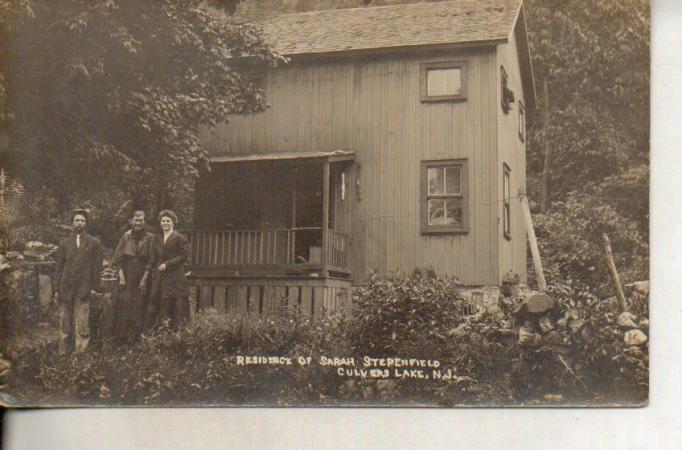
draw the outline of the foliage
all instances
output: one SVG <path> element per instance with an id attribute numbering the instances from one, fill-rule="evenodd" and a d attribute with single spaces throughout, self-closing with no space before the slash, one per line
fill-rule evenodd
<path id="1" fill-rule="evenodd" d="M 263 94 L 250 75 L 273 64 L 279 59 L 266 45 L 254 27 L 234 23 L 223 12 L 197 0 L 168 0 L 149 2 L 130 0 L 109 0 L 104 2 L 11 0 L 2 3 L 0 11 L 0 73 L 4 98 L 0 127 L 9 131 L 11 142 L 10 149 L 2 154 L 4 165 L 9 165 L 33 199 L 53 193 L 57 206 L 43 213 L 65 212 L 73 205 L 89 204 L 100 213 L 102 221 L 108 220 L 124 199 L 132 199 L 142 206 L 177 207 L 185 218 L 191 216 L 189 204 L 198 164 L 205 155 L 199 143 L 200 128 L 224 120 L 228 114 L 260 110 L 266 107 Z M 37 213 L 30 221 L 41 223 L 42 217 Z"/>
<path id="2" fill-rule="evenodd" d="M 346 350 L 338 336 L 344 325 L 332 318 L 315 324 L 303 319 L 252 319 L 245 317 L 216 317 L 203 319 L 178 331 L 162 327 L 142 337 L 141 341 L 120 346 L 110 343 L 88 354 L 58 356 L 51 346 L 44 346 L 20 356 L 18 379 L 28 382 L 28 386 L 21 386 L 23 395 L 38 395 L 46 401 L 89 404 L 95 403 L 126 404 L 199 404 L 203 403 L 242 404 L 273 402 L 280 404 L 318 404 L 325 389 L 325 376 L 336 385 L 337 378 L 331 369 L 302 367 L 296 364 L 279 366 L 266 365 L 238 366 L 233 355 L 319 356 L 321 351 L 327 354 L 343 354 Z"/>
<path id="3" fill-rule="evenodd" d="M 550 283 L 566 280 L 577 288 L 585 288 L 604 295 L 611 291 L 610 280 L 604 256 L 601 233 L 605 232 L 610 239 L 615 261 L 623 282 L 631 282 L 648 278 L 649 253 L 647 228 L 642 226 L 642 222 L 648 222 L 645 217 L 637 216 L 637 205 L 633 203 L 633 213 L 629 215 L 622 214 L 615 203 L 600 200 L 601 196 L 595 193 L 595 189 L 589 188 L 576 192 L 565 201 L 556 203 L 550 213 L 534 215 L 536 231 L 546 277 Z M 596 190 L 608 189 L 609 184 L 605 183 Z"/>
<path id="4" fill-rule="evenodd" d="M 439 348 L 445 334 L 458 325 L 464 312 L 469 309 L 469 305 L 460 294 L 458 281 L 451 277 L 423 276 L 418 273 L 411 277 L 395 275 L 383 280 L 372 274 L 369 285 L 359 291 L 355 308 L 358 312 L 353 329 L 352 339 L 354 347 L 361 353 L 380 356 L 396 355 L 399 350 L 415 357 L 434 356 L 433 349 Z M 424 350 L 427 354 L 421 355 Z"/>
<path id="5" fill-rule="evenodd" d="M 53 344 L 13 353 L 16 373 L 11 383 L 15 400 L 64 404 L 159 405 L 225 404 L 324 405 L 347 404 L 452 405 L 547 405 L 559 396 L 564 403 L 589 404 L 604 402 L 645 402 L 648 390 L 648 345 L 627 346 L 623 340 L 625 329 L 617 325 L 617 305 L 559 283 L 549 290 L 560 306 L 550 316 L 553 329 L 544 331 L 512 314 L 514 308 L 474 312 L 461 309 L 457 284 L 451 279 L 435 277 L 416 278 L 395 276 L 385 280 L 374 278 L 356 300 L 370 310 L 350 321 L 336 315 L 313 321 L 297 316 L 255 319 L 247 316 L 205 316 L 176 332 L 163 326 L 142 337 L 138 342 L 108 343 L 83 355 L 57 356 Z M 438 359 L 441 372 L 453 370 L 450 380 L 341 376 L 334 367 L 317 364 L 321 356 L 356 357 L 356 367 L 362 368 L 362 356 Z M 290 357 L 294 364 L 237 365 L 235 355 Z M 648 316 L 648 298 L 631 296 L 628 307 L 641 320 Z M 528 341 L 521 339 L 521 326 L 528 327 L 535 338 Z M 411 311 L 416 308 L 429 319 L 414 321 Z M 311 365 L 296 364 L 298 357 L 311 358 Z"/>
<path id="6" fill-rule="evenodd" d="M 648 163 L 649 141 L 649 43 L 650 30 L 649 2 L 645 0 L 573 0 L 559 3 L 546 0 L 526 0 L 526 10 L 530 44 L 538 96 L 538 114 L 530 121 L 529 166 L 530 177 L 539 176 L 542 169 L 545 150 L 551 148 L 552 197 L 558 200 L 565 200 L 571 191 L 587 183 L 598 183 L 605 177 L 619 175 L 629 168 Z M 549 124 L 547 128 L 540 118 L 545 102 L 543 90 L 543 83 L 548 84 Z M 637 193 L 637 197 L 648 197 L 646 189 Z"/>

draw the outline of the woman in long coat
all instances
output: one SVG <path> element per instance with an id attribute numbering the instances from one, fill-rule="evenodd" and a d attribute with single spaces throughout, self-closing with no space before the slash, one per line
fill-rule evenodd
<path id="1" fill-rule="evenodd" d="M 159 317 L 160 321 L 170 320 L 171 326 L 176 327 L 189 320 L 189 291 L 185 274 L 185 264 L 189 256 L 190 246 L 187 238 L 175 230 L 178 220 L 176 214 L 169 210 L 164 210 L 158 215 L 162 231 L 161 235 L 157 236 L 157 247 L 155 267 L 153 277 L 151 294 L 158 304 Z"/>
<path id="2" fill-rule="evenodd" d="M 135 211 L 132 221 L 132 229 L 127 231 L 121 238 L 116 248 L 112 262 L 112 269 L 119 271 L 120 281 L 114 306 L 113 336 L 129 338 L 136 338 L 141 334 L 144 328 L 144 319 L 147 306 L 149 287 L 154 261 L 155 235 L 145 230 L 145 217 L 143 211 Z"/>

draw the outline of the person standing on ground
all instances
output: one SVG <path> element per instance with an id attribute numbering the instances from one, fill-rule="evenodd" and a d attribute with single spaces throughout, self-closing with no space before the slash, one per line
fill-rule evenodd
<path id="1" fill-rule="evenodd" d="M 164 210 L 159 213 L 159 218 L 162 234 L 157 237 L 157 247 L 155 268 L 152 286 L 152 296 L 159 304 L 159 321 L 170 320 L 171 327 L 177 327 L 189 320 L 189 291 L 185 274 L 185 264 L 189 255 L 189 243 L 187 238 L 174 230 L 178 223 L 177 215 L 173 211 Z"/>
<path id="2" fill-rule="evenodd" d="M 133 213 L 131 229 L 125 232 L 119 241 L 112 260 L 112 268 L 118 272 L 119 276 L 118 294 L 114 308 L 114 335 L 127 338 L 137 338 L 144 330 L 149 288 L 154 262 L 155 235 L 145 230 L 145 211 L 138 210 Z"/>
<path id="3" fill-rule="evenodd" d="M 87 212 L 81 208 L 73 211 L 72 218 L 73 234 L 59 244 L 56 254 L 56 262 L 54 275 L 55 297 L 60 306 L 59 354 L 64 354 L 71 351 L 82 352 L 87 348 L 90 339 L 89 318 L 89 301 L 91 293 L 99 289 L 102 268 L 103 254 L 101 242 L 96 238 L 85 232 L 87 221 Z"/>

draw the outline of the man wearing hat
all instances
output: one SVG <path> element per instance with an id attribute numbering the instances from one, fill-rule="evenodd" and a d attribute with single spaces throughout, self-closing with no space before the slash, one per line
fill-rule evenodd
<path id="1" fill-rule="evenodd" d="M 87 212 L 81 209 L 73 210 L 72 218 L 73 234 L 60 243 L 56 253 L 56 262 L 54 278 L 55 294 L 60 304 L 60 328 L 59 353 L 64 354 L 74 349 L 77 353 L 84 351 L 87 347 L 90 338 L 89 321 L 89 298 L 92 291 L 99 288 L 103 260 L 102 251 L 102 246 L 99 240 L 85 232 L 87 221 Z"/>

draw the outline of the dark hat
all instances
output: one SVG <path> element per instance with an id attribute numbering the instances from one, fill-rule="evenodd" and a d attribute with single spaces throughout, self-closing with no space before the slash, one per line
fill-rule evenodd
<path id="1" fill-rule="evenodd" d="M 89 221 L 89 215 L 87 210 L 82 208 L 76 208 L 72 210 L 71 217 L 72 221 L 74 219 L 76 215 L 82 215 L 86 220 L 86 222 Z"/>

